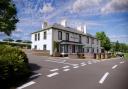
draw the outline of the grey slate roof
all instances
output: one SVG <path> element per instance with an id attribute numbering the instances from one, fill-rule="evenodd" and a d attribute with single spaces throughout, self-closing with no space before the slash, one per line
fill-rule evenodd
<path id="1" fill-rule="evenodd" d="M 86 34 L 75 29 L 70 27 L 65 27 L 59 24 L 56 23 L 52 25 L 49 25 L 45 28 L 41 30 L 34 32 L 32 34 L 40 32 L 48 29 L 52 28 L 56 29 L 70 32 L 82 35 L 88 36 L 93 38 L 97 38 L 96 37 L 88 33 Z"/>

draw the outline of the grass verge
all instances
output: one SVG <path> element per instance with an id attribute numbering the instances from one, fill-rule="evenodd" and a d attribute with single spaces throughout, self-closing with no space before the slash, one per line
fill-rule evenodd
<path id="1" fill-rule="evenodd" d="M 124 56 L 125 59 L 128 60 L 128 53 L 125 53 Z"/>

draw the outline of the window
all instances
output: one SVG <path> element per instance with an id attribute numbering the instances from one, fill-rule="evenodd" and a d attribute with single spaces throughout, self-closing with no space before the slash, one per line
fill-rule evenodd
<path id="1" fill-rule="evenodd" d="M 87 53 L 89 53 L 89 48 L 87 48 Z"/>
<path id="2" fill-rule="evenodd" d="M 40 33 L 38 33 L 38 40 L 40 40 Z"/>
<path id="3" fill-rule="evenodd" d="M 89 43 L 89 37 L 87 37 L 87 43 Z"/>
<path id="4" fill-rule="evenodd" d="M 37 41 L 37 34 L 35 34 L 35 41 Z"/>
<path id="5" fill-rule="evenodd" d="M 47 39 L 47 34 L 48 33 L 44 32 L 44 37 L 42 38 Z"/>
<path id="6" fill-rule="evenodd" d="M 45 45 L 43 45 L 43 50 L 47 50 L 47 46 Z"/>
<path id="7" fill-rule="evenodd" d="M 92 44 L 94 44 L 94 38 L 92 38 L 91 41 Z"/>
<path id="8" fill-rule="evenodd" d="M 92 48 L 91 51 L 91 53 L 94 53 L 94 48 Z"/>
<path id="9" fill-rule="evenodd" d="M 81 36 L 79 36 L 79 41 L 81 44 Z"/>
<path id="10" fill-rule="evenodd" d="M 34 49 L 37 49 L 37 45 L 34 45 Z"/>
<path id="11" fill-rule="evenodd" d="M 58 31 L 58 40 L 62 40 L 62 32 L 60 31 Z"/>
<path id="12" fill-rule="evenodd" d="M 66 40 L 69 41 L 69 33 L 66 33 Z"/>

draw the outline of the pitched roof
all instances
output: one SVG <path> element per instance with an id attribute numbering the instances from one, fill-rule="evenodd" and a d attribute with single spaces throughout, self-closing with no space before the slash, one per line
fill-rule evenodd
<path id="1" fill-rule="evenodd" d="M 48 29 L 52 28 L 56 29 L 70 32 L 82 35 L 88 36 L 93 38 L 97 38 L 96 37 L 88 33 L 86 33 L 86 34 L 80 31 L 79 31 L 76 29 L 69 27 L 65 27 L 59 24 L 56 23 L 52 25 L 49 25 L 43 29 L 32 33 L 32 34 L 40 32 Z"/>

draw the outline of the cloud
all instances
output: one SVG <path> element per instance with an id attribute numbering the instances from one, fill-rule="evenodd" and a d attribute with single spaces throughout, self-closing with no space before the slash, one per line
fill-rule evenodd
<path id="1" fill-rule="evenodd" d="M 117 12 L 128 11 L 128 0 L 112 0 L 106 4 L 101 10 L 102 13 L 104 13 Z"/>
<path id="2" fill-rule="evenodd" d="M 101 0 L 77 0 L 73 3 L 72 8 L 73 13 L 74 12 L 78 12 L 82 10 L 86 10 L 90 8 L 91 7 L 98 6 Z"/>
<path id="3" fill-rule="evenodd" d="M 40 9 L 40 12 L 45 13 L 49 13 L 53 11 L 54 9 L 54 7 L 50 4 L 52 3 L 48 3 L 44 4 L 44 5 L 42 9 Z"/>

